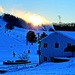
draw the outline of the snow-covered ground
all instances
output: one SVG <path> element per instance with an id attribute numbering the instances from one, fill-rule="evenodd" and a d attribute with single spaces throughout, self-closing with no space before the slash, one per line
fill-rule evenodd
<path id="1" fill-rule="evenodd" d="M 14 75 L 75 75 L 75 58 L 72 58 L 69 62 L 57 63 L 48 62 L 50 63 L 46 62 L 48 63 L 44 63 L 36 67 L 31 68 L 27 67 L 23 67 L 23 70 L 22 68 L 16 71 L 14 69 L 14 73 L 12 70 L 12 72 L 8 72 L 2 75 L 11 75 L 9 74 Z"/>
<path id="2" fill-rule="evenodd" d="M 38 47 L 38 43 L 36 43 L 32 45 L 31 45 L 29 42 L 27 46 L 26 43 L 26 34 L 29 30 L 18 28 L 15 27 L 15 29 L 10 31 L 10 30 L 7 31 L 4 27 L 6 23 L 1 19 L 0 20 L 0 26 L 1 24 L 0 31 L 0 70 L 7 70 L 7 72 L 2 75 L 75 75 L 75 58 L 71 58 L 70 61 L 66 62 L 60 63 L 46 62 L 38 66 L 36 66 L 38 63 L 38 57 L 37 53 Z M 14 60 L 19 59 L 19 55 L 23 53 L 24 53 L 25 50 L 26 54 L 30 48 L 30 54 L 28 54 L 29 58 L 29 61 L 31 61 L 31 63 L 26 65 L 3 65 L 2 62 L 6 60 Z M 40 31 L 36 30 L 35 32 L 37 36 L 38 34 L 39 32 L 40 34 L 44 32 Z M 14 51 L 16 54 L 16 55 L 14 58 L 12 52 Z M 46 33 L 48 34 L 51 33 L 47 31 Z"/>

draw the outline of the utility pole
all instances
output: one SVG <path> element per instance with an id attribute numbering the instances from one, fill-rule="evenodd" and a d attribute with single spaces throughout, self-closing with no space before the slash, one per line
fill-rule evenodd
<path id="1" fill-rule="evenodd" d="M 39 65 L 40 63 L 40 44 L 39 33 L 38 34 L 38 50 L 39 54 L 38 52 L 39 56 Z"/>

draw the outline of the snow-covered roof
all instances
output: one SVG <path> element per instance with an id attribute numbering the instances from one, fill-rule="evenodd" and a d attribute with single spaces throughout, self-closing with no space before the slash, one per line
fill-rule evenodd
<path id="1" fill-rule="evenodd" d="M 49 35 L 43 38 L 42 38 L 41 42 L 42 41 L 46 38 L 48 37 L 53 33 L 55 32 L 53 31 L 52 31 L 48 34 Z"/>
<path id="2" fill-rule="evenodd" d="M 56 31 L 52 32 L 49 32 L 51 33 L 40 41 L 42 41 L 46 38 L 50 36 L 51 34 L 56 33 L 63 35 L 70 38 L 75 40 L 75 32 L 73 31 Z"/>
<path id="3" fill-rule="evenodd" d="M 59 33 L 70 38 L 75 40 L 75 32 L 73 31 L 56 31 Z"/>

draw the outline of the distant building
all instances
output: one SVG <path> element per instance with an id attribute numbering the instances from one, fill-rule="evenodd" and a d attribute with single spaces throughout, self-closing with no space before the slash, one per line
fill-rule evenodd
<path id="1" fill-rule="evenodd" d="M 50 35 L 42 39 L 41 41 L 40 54 L 41 52 L 40 59 L 41 64 L 42 63 L 48 61 L 46 62 L 51 61 L 51 57 L 67 57 L 72 56 L 72 53 L 70 52 L 64 52 L 64 49 L 69 45 L 75 45 L 75 32 L 70 31 L 72 32 L 66 31 L 54 31 L 56 32 L 51 32 Z"/>

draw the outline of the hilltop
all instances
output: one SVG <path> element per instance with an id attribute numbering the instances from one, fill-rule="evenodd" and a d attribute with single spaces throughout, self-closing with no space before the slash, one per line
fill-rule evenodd
<path id="1" fill-rule="evenodd" d="M 7 29 L 12 29 L 10 30 L 14 29 L 14 27 L 22 28 L 27 29 L 35 30 L 39 30 L 48 31 L 46 30 L 50 31 L 53 31 L 54 29 L 55 28 L 51 25 L 43 25 L 39 26 L 38 24 L 38 26 L 34 26 L 33 24 L 27 22 L 21 18 L 17 17 L 13 15 L 4 13 L 4 14 L 0 16 L 0 19 L 4 19 L 2 20 L 7 23 L 5 26 Z"/>

